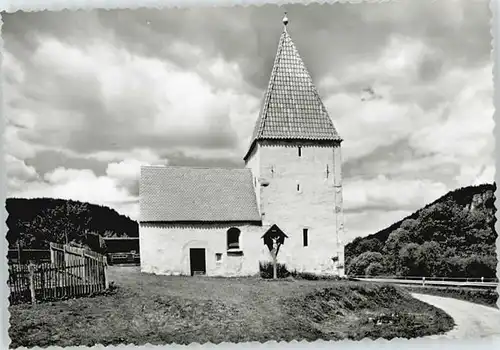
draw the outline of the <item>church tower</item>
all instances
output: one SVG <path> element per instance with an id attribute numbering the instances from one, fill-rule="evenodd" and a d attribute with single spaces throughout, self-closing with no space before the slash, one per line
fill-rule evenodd
<path id="1" fill-rule="evenodd" d="M 288 270 L 339 275 L 344 276 L 344 251 L 341 163 L 341 139 L 287 30 L 288 19 L 285 14 L 283 21 L 284 29 L 279 41 L 278 47 L 268 86 L 254 130 L 249 148 L 244 158 L 246 167 L 251 169 L 259 208 L 263 223 L 266 227 L 275 224 L 288 236 L 278 255 L 278 260 L 287 265 Z"/>

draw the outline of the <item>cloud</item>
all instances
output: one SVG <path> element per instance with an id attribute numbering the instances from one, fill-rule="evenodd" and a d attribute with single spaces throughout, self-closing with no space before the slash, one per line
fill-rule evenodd
<path id="1" fill-rule="evenodd" d="M 378 177 L 369 179 L 357 179 L 345 181 L 344 190 L 344 203 L 346 212 L 357 212 L 376 208 L 390 211 L 401 210 L 408 210 L 417 209 L 435 200 L 446 193 L 449 189 L 445 184 L 424 179 L 419 179 L 418 175 L 412 179 L 398 180 L 390 179 L 380 174 Z"/>
<path id="2" fill-rule="evenodd" d="M 62 148 L 65 153 L 84 157 L 109 155 L 134 150 L 148 149 L 152 152 L 192 150 L 202 153 L 220 150 L 243 149 L 249 136 L 254 117 L 259 107 L 259 99 L 236 88 L 240 88 L 245 85 L 237 65 L 217 58 L 198 64 L 197 69 L 186 70 L 169 61 L 136 55 L 107 42 L 97 39 L 85 45 L 75 45 L 37 33 L 33 42 L 36 46 L 30 61 L 31 69 L 24 80 L 16 82 L 20 97 L 10 99 L 7 104 L 8 113 L 19 117 L 25 115 L 22 127 L 10 130 L 12 153 L 22 151 L 20 145 L 26 144 L 39 151 L 58 151 Z M 27 151 L 23 158 L 32 157 Z"/>
<path id="3" fill-rule="evenodd" d="M 473 185 L 477 185 L 487 183 L 492 183 L 494 182 L 495 174 L 496 171 L 494 166 L 485 166 L 480 173 L 475 179 L 473 183 Z"/>
<path id="4" fill-rule="evenodd" d="M 37 174 L 35 168 L 31 166 L 26 166 L 25 162 L 12 156 L 7 154 L 5 157 L 5 159 L 7 166 L 7 177 L 16 177 L 23 180 L 31 180 L 36 178 Z"/>
<path id="5" fill-rule="evenodd" d="M 336 94 L 327 99 L 325 103 L 332 116 L 341 116 L 336 123 L 340 134 L 344 139 L 343 148 L 346 161 L 353 158 L 358 158 L 373 152 L 378 147 L 391 144 L 403 138 L 408 137 L 416 124 L 423 122 L 421 117 L 423 113 L 421 109 L 414 105 L 402 105 L 394 103 L 387 99 L 380 99 L 362 103 L 359 94 Z"/>
<path id="6" fill-rule="evenodd" d="M 70 118 L 66 118 L 66 127 L 73 126 L 71 130 L 65 129 L 66 139 L 58 138 L 57 142 L 61 142 L 69 147 L 79 151 L 108 149 L 113 142 L 120 148 L 128 146 L 142 147 L 154 144 L 158 147 L 175 145 L 179 147 L 228 148 L 233 147 L 236 141 L 234 128 L 241 119 L 233 113 L 231 106 L 247 106 L 256 109 L 259 104 L 249 105 L 245 100 L 254 98 L 222 88 L 214 88 L 196 72 L 184 70 L 169 61 L 134 55 L 129 52 L 114 47 L 108 42 L 94 42 L 83 48 L 63 43 L 51 38 L 43 38 L 40 43 L 32 61 L 39 67 L 51 71 L 64 82 L 86 78 L 93 91 L 86 91 L 87 98 L 82 98 L 82 91 L 66 91 L 67 97 L 79 94 L 82 103 L 65 101 L 64 105 L 70 103 L 75 114 Z M 224 74 L 238 77 L 236 66 L 217 60 L 206 64 L 204 68 L 215 71 L 215 76 Z M 49 99 L 58 93 L 59 84 L 52 92 L 44 91 L 44 96 Z M 52 118 L 54 125 L 65 125 L 54 111 Z M 94 110 L 87 110 L 88 103 L 95 103 Z M 92 134 L 93 142 L 90 144 L 84 139 Z M 88 112 L 98 112 L 92 115 Z"/>
<path id="7" fill-rule="evenodd" d="M 282 25 L 282 9 L 271 5 L 260 7 L 72 11 L 63 14 L 52 12 L 6 14 L 3 18 L 4 56 L 4 91 L 7 120 L 5 136 L 10 195 L 53 196 L 105 203 L 125 213 L 137 213 L 138 169 L 140 164 L 241 167 L 272 66 Z M 288 30 L 313 78 L 337 129 L 343 138 L 346 220 L 349 233 L 363 235 L 375 232 L 455 188 L 492 180 L 495 171 L 494 160 L 491 43 L 489 20 L 491 16 L 488 1 L 404 1 L 373 4 L 287 5 L 290 21 Z"/>
<path id="8" fill-rule="evenodd" d="M 91 170 L 71 169 L 60 167 L 45 175 L 43 181 L 35 182 L 28 188 L 21 189 L 16 193 L 18 197 L 29 198 L 52 197 L 52 198 L 69 199 L 87 202 L 95 204 L 108 206 L 128 215 L 133 215 L 137 218 L 136 212 L 134 211 L 137 206 L 138 198 L 130 194 L 126 188 L 121 187 L 116 180 L 105 176 L 96 176 Z"/>
<path id="9" fill-rule="evenodd" d="M 362 236 L 360 237 L 375 233 L 406 217 L 412 213 L 412 211 L 404 210 L 380 210 L 372 209 L 370 210 L 365 210 L 361 212 L 346 212 L 344 216 L 345 225 L 344 242 L 348 243 L 357 237 Z"/>
<path id="10" fill-rule="evenodd" d="M 118 163 L 110 163 L 107 168 L 106 173 L 109 177 L 122 180 L 138 180 L 140 173 L 140 167 L 143 165 L 149 165 L 148 163 L 135 160 L 125 160 Z"/>
<path id="11" fill-rule="evenodd" d="M 38 175 L 35 168 L 27 165 L 24 161 L 6 153 L 5 158 L 7 181 L 7 185 L 8 191 L 12 193 L 14 191 L 19 190 L 26 186 L 31 182 L 38 180 Z"/>
<path id="12" fill-rule="evenodd" d="M 151 165 L 151 163 L 137 160 L 133 159 L 127 159 L 117 163 L 112 163 L 108 164 L 106 171 L 107 176 L 112 179 L 116 181 L 120 186 L 126 188 L 130 194 L 135 196 L 139 196 L 139 186 L 140 170 L 141 166 L 146 165 Z M 167 163 L 165 161 L 165 166 Z"/>

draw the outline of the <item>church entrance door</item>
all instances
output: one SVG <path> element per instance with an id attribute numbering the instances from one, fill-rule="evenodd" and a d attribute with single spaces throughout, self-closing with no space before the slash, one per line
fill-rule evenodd
<path id="1" fill-rule="evenodd" d="M 206 274 L 206 270 L 205 249 L 203 248 L 191 248 L 190 251 L 190 266 L 191 276 L 198 275 L 204 275 Z"/>

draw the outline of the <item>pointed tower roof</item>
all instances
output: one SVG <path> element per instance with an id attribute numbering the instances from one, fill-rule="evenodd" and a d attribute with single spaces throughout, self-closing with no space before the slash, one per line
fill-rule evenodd
<path id="1" fill-rule="evenodd" d="M 307 69 L 286 29 L 288 19 L 285 14 L 283 21 L 284 29 L 279 41 L 278 48 L 267 89 L 258 119 L 255 125 L 250 147 L 244 159 L 247 159 L 258 140 L 305 140 L 342 141 L 332 122 Z"/>

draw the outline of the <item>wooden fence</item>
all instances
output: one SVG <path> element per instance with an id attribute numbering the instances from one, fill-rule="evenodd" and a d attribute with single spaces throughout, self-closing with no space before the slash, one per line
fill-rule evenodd
<path id="1" fill-rule="evenodd" d="M 34 303 L 38 301 L 53 300 L 88 295 L 102 291 L 108 288 L 107 269 L 107 262 L 105 257 L 94 252 L 79 248 L 51 244 L 51 263 L 29 264 L 14 264 L 9 266 L 9 277 L 8 282 L 10 289 L 10 300 L 11 304 L 30 301 Z"/>
<path id="2" fill-rule="evenodd" d="M 55 243 L 50 243 L 50 255 L 52 263 L 58 265 L 67 265 L 84 264 L 85 260 L 90 259 L 96 260 L 100 260 L 104 259 L 104 256 L 88 249 Z"/>

